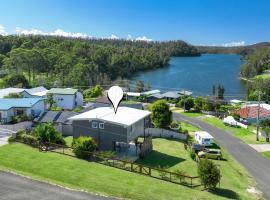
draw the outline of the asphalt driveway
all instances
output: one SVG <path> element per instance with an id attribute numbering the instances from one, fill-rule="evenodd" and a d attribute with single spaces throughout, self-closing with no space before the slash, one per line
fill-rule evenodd
<path id="1" fill-rule="evenodd" d="M 270 160 L 263 157 L 260 154 L 247 144 L 232 135 L 232 133 L 219 129 L 208 124 L 202 121 L 198 118 L 193 118 L 187 117 L 177 113 L 173 113 L 174 120 L 185 121 L 197 126 L 206 131 L 210 133 L 220 145 L 226 149 L 231 155 L 235 157 L 235 159 L 245 167 L 255 179 L 258 184 L 258 188 L 262 191 L 265 198 L 270 200 Z"/>
<path id="2" fill-rule="evenodd" d="M 8 173 L 0 171 L 0 200 L 57 200 L 104 200 L 109 198 L 92 195 L 87 193 L 68 190 L 60 187 L 37 181 L 26 178 Z"/>

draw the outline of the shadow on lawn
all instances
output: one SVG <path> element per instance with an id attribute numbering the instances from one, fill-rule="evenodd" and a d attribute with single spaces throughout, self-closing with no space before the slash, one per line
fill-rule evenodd
<path id="1" fill-rule="evenodd" d="M 235 192 L 231 190 L 227 189 L 217 188 L 213 191 L 209 191 L 212 193 L 216 195 L 221 196 L 225 198 L 232 199 L 239 199 L 239 195 Z"/>
<path id="2" fill-rule="evenodd" d="M 138 160 L 137 163 L 153 167 L 169 168 L 182 162 L 186 160 L 178 157 L 177 157 L 166 154 L 159 152 L 160 151 L 153 150 L 148 156 L 143 159 Z"/>

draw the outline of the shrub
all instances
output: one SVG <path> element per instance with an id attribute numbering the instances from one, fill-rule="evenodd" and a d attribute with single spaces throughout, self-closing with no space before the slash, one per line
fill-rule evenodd
<path id="1" fill-rule="evenodd" d="M 79 138 L 74 140 L 73 149 L 74 147 L 73 151 L 77 157 L 85 159 L 90 157 L 92 152 L 97 148 L 97 144 L 96 143 L 93 139 L 94 138 L 88 137 L 79 137 Z"/>
<path id="2" fill-rule="evenodd" d="M 190 150 L 190 156 L 192 160 L 196 160 L 196 154 L 194 150 Z"/>
<path id="3" fill-rule="evenodd" d="M 11 137 L 8 138 L 8 142 L 11 143 L 16 141 L 16 137 L 11 136 Z"/>
<path id="4" fill-rule="evenodd" d="M 151 112 L 152 110 L 151 118 L 153 123 L 156 128 L 165 128 L 169 126 L 171 122 L 172 118 L 172 113 L 170 110 L 169 106 L 165 100 L 159 100 L 157 101 L 151 105 Z"/>
<path id="5" fill-rule="evenodd" d="M 62 108 L 57 106 L 53 106 L 49 109 L 52 111 L 62 111 Z"/>
<path id="6" fill-rule="evenodd" d="M 26 115 L 16 115 L 18 116 L 13 116 L 12 118 L 12 122 L 13 124 L 22 122 L 26 121 L 30 121 L 31 119 L 31 117 L 29 117 Z"/>
<path id="7" fill-rule="evenodd" d="M 233 113 L 232 116 L 235 120 L 239 121 L 240 119 L 240 115 L 237 113 Z"/>
<path id="8" fill-rule="evenodd" d="M 186 129 L 185 129 L 181 132 L 184 134 L 189 134 L 189 131 Z"/>
<path id="9" fill-rule="evenodd" d="M 34 135 L 42 142 L 47 142 L 59 144 L 65 145 L 65 141 L 62 136 L 55 128 L 52 123 L 48 123 L 46 124 L 42 124 L 37 126 L 35 130 L 33 131 L 33 135 Z"/>
<path id="10" fill-rule="evenodd" d="M 83 109 L 83 107 L 81 105 L 80 107 L 76 107 L 73 111 L 78 113 L 82 111 Z"/>
<path id="11" fill-rule="evenodd" d="M 203 159 L 199 162 L 198 169 L 198 174 L 200 178 L 201 182 L 204 186 L 206 188 L 211 189 L 215 189 L 221 178 L 220 171 L 216 165 L 211 161 L 207 159 Z"/>
<path id="12" fill-rule="evenodd" d="M 21 137 L 22 142 L 29 144 L 32 144 L 37 143 L 38 139 L 37 141 L 37 138 L 31 135 L 27 134 L 22 134 Z"/>
<path id="13" fill-rule="evenodd" d="M 170 125 L 171 128 L 178 128 L 179 127 L 179 123 L 175 121 L 173 121 Z"/>
<path id="14" fill-rule="evenodd" d="M 194 107 L 194 102 L 193 98 L 189 97 L 187 98 L 185 98 L 181 100 L 177 103 L 177 106 L 180 107 L 184 108 L 184 109 L 189 111 L 190 109 Z"/>
<path id="15" fill-rule="evenodd" d="M 86 89 L 83 93 L 84 97 L 87 98 L 94 98 L 98 97 L 102 95 L 103 89 L 100 85 L 96 85 L 95 87 L 90 89 Z"/>

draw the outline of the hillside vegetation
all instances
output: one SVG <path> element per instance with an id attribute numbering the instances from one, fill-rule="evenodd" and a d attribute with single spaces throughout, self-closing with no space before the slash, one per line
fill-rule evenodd
<path id="1" fill-rule="evenodd" d="M 1 75 L 12 74 L 24 74 L 32 86 L 43 84 L 48 87 L 57 86 L 86 86 L 98 84 L 106 84 L 115 79 L 120 78 L 125 78 L 130 77 L 135 71 L 153 69 L 167 66 L 171 56 L 200 56 L 196 48 L 182 41 L 156 42 L 135 41 L 121 40 L 97 39 L 86 39 L 45 36 L 0 36 L 0 59 Z"/>

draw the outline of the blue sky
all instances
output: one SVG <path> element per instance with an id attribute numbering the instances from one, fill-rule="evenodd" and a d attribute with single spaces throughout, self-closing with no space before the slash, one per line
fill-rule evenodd
<path id="1" fill-rule="evenodd" d="M 126 38 L 130 35 L 134 39 L 170 40 L 181 39 L 193 44 L 223 45 L 244 44 L 250 44 L 263 41 L 270 41 L 270 0 L 264 0 L 172 0 L 65 0 L 11 0 L 5 1 L 0 0 L 0 33 L 5 34 L 15 34 L 17 29 L 17 33 L 67 34 L 80 33 L 96 37 L 112 37 Z"/>

